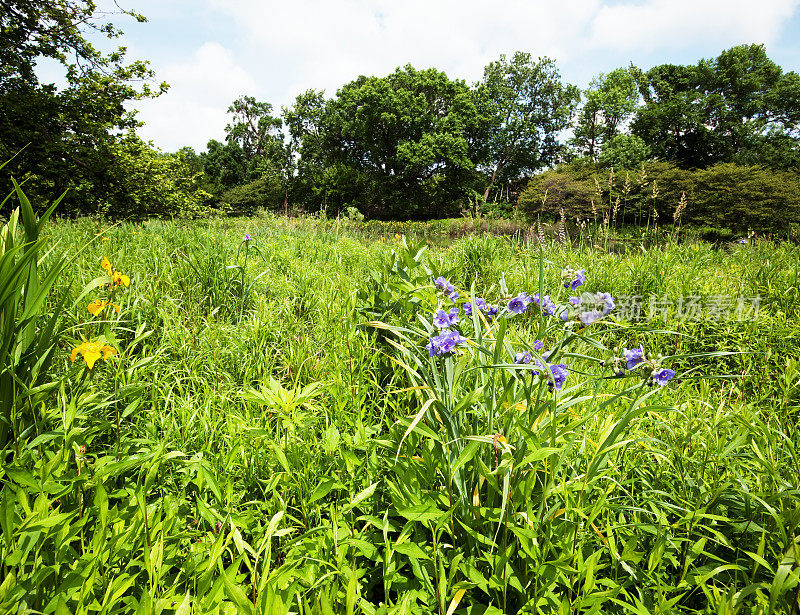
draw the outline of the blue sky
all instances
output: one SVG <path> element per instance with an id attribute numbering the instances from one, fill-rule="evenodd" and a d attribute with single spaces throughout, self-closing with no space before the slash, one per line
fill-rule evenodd
<path id="1" fill-rule="evenodd" d="M 188 144 L 201 151 L 210 138 L 223 139 L 228 104 L 241 94 L 251 95 L 279 109 L 307 89 L 324 89 L 331 97 L 340 86 L 361 74 L 383 75 L 408 62 L 419 68 L 435 67 L 470 83 L 479 79 L 486 63 L 517 50 L 557 59 L 564 80 L 585 87 L 594 75 L 633 63 L 643 68 L 663 63 L 689 64 L 740 43 L 764 43 L 771 58 L 787 70 L 800 71 L 800 0 L 633 0 L 612 2 L 599 0 L 496 0 L 492 3 L 464 0 L 296 0 L 290 3 L 266 0 L 135 0 L 135 4 L 120 3 L 145 15 L 149 21 L 142 24 L 123 16 L 113 20 L 126 33 L 119 44 L 127 45 L 130 57 L 150 60 L 159 81 L 171 83 L 170 91 L 158 99 L 136 103 L 145 124 L 139 134 L 169 152 Z M 41 78 L 56 80 L 57 70 L 43 64 Z"/>

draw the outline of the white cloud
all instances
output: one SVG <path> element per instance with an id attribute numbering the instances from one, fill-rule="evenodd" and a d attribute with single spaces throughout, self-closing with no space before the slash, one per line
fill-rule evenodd
<path id="1" fill-rule="evenodd" d="M 776 38 L 782 25 L 793 13 L 798 5 L 798 0 L 762 0 L 756 3 L 751 0 L 652 0 L 644 4 L 625 4 L 601 7 L 593 20 L 590 44 L 594 47 L 630 50 L 680 49 L 701 42 L 706 45 L 713 44 L 728 46 L 740 43 L 770 43 Z"/>
<path id="2" fill-rule="evenodd" d="M 158 80 L 170 83 L 170 90 L 159 98 L 137 102 L 140 120 L 146 123 L 138 132 L 145 140 L 152 140 L 159 146 L 170 151 L 186 145 L 202 150 L 210 138 L 222 139 L 227 121 L 226 110 L 232 101 L 242 94 L 257 95 L 259 89 L 256 82 L 249 73 L 236 63 L 233 53 L 217 42 L 206 42 L 201 45 L 189 59 L 160 66 L 157 62 L 153 62 Z"/>
<path id="3" fill-rule="evenodd" d="M 584 32 L 599 4 L 599 0 L 572 0 L 556 9 L 549 3 L 520 0 L 504 0 L 488 5 L 484 2 L 447 0 L 376 0 L 343 0 L 336 2 L 316 0 L 297 0 L 293 2 L 264 2 L 260 0 L 210 0 L 216 9 L 232 18 L 244 34 L 242 46 L 266 61 L 264 73 L 280 83 L 275 92 L 281 103 L 290 102 L 298 92 L 312 87 L 333 94 L 338 87 L 361 74 L 386 74 L 408 62 L 420 68 L 434 66 L 455 77 L 477 80 L 484 66 L 504 51 L 529 50 L 535 55 L 562 57 L 571 53 L 570 44 Z"/>

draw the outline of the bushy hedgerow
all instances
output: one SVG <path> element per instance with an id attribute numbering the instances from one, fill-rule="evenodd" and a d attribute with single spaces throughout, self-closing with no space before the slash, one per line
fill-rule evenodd
<path id="1" fill-rule="evenodd" d="M 660 223 L 673 222 L 676 208 L 685 194 L 685 207 L 680 221 L 700 226 L 728 229 L 733 233 L 747 231 L 779 233 L 800 222 L 800 175 L 794 172 L 769 170 L 763 167 L 722 163 L 698 170 L 681 169 L 670 162 L 651 161 L 634 170 L 624 171 L 605 171 L 593 165 L 572 163 L 543 173 L 533 178 L 519 197 L 520 210 L 531 220 L 540 215 L 556 215 L 563 208 L 567 217 L 591 218 L 593 200 L 599 216 L 608 215 L 613 218 L 615 208 L 617 218 L 630 223 L 643 222 L 657 214 Z"/>
<path id="2" fill-rule="evenodd" d="M 284 190 L 278 178 L 262 177 L 253 181 L 228 189 L 220 195 L 220 201 L 228 206 L 233 212 L 250 213 L 259 208 L 264 208 L 270 210 L 277 210 L 283 207 L 284 199 Z"/>

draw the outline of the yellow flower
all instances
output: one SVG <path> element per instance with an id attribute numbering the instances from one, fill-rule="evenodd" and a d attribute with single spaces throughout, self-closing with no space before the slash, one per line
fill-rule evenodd
<path id="1" fill-rule="evenodd" d="M 99 299 L 98 299 L 90 303 L 87 307 L 88 311 L 94 316 L 96 316 L 103 312 L 108 305 L 112 306 L 116 313 L 120 313 L 121 309 L 121 306 L 114 304 L 109 301 L 105 302 Z"/>
<path id="2" fill-rule="evenodd" d="M 107 361 L 110 356 L 117 354 L 117 350 L 98 341 L 99 342 L 84 342 L 72 350 L 71 355 L 71 362 L 74 363 L 78 355 L 82 355 L 90 371 L 98 358 L 102 358 Z"/>
<path id="3" fill-rule="evenodd" d="M 105 241 L 110 241 L 110 238 L 106 237 L 104 237 L 103 236 L 102 241 L 107 242 Z"/>
<path id="4" fill-rule="evenodd" d="M 114 285 L 118 286 L 123 284 L 127 287 L 131 286 L 130 285 L 130 278 L 126 275 L 122 274 L 118 271 L 115 270 L 110 274 Z"/>
<path id="5" fill-rule="evenodd" d="M 109 275 L 111 275 L 112 267 L 112 266 L 109 260 L 105 257 L 102 258 L 101 267 L 105 270 L 106 270 Z"/>

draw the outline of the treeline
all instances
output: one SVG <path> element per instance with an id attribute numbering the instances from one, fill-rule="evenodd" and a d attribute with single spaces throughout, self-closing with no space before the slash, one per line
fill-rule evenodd
<path id="1" fill-rule="evenodd" d="M 11 171 L 28 181 L 28 191 L 47 199 L 69 188 L 63 214 L 103 213 L 110 216 L 199 215 L 214 209 L 245 213 L 260 207 L 336 214 L 347 211 L 381 219 L 425 219 L 488 209 L 534 216 L 566 208 L 568 215 L 583 215 L 618 197 L 633 200 L 633 192 L 594 194 L 613 168 L 618 181 L 634 173 L 650 178 L 639 187 L 661 195 L 647 204 L 648 210 L 666 218 L 682 198 L 688 201 L 686 218 L 721 225 L 737 214 L 731 198 L 744 196 L 766 209 L 771 226 L 779 228 L 797 216 L 797 174 L 800 169 L 800 77 L 779 67 L 760 45 L 740 45 L 689 66 L 664 64 L 645 71 L 632 65 L 597 76 L 585 90 L 564 82 L 554 61 L 519 52 L 488 64 L 479 82 L 470 84 L 432 68 L 403 67 L 386 76 L 360 76 L 330 96 L 310 89 L 278 112 L 269 103 L 244 95 L 233 102 L 223 141 L 212 140 L 199 154 L 188 147 L 169 155 L 140 140 L 131 101 L 163 92 L 168 87 L 147 85 L 152 75 L 146 63 L 124 64 L 124 52 L 103 56 L 84 40 L 80 24 L 92 23 L 93 4 L 71 0 L 54 6 L 45 0 L 11 0 L 16 12 L 0 12 L 0 158 L 16 156 Z M 68 87 L 60 89 L 38 82 L 32 65 L 40 56 L 59 58 L 67 67 Z M 643 196 L 624 215 L 640 215 L 647 201 Z M 732 190 L 733 183 L 748 180 L 749 191 Z M 115 37 L 114 26 L 94 24 Z M 718 191 L 718 203 L 706 192 L 712 188 Z"/>

